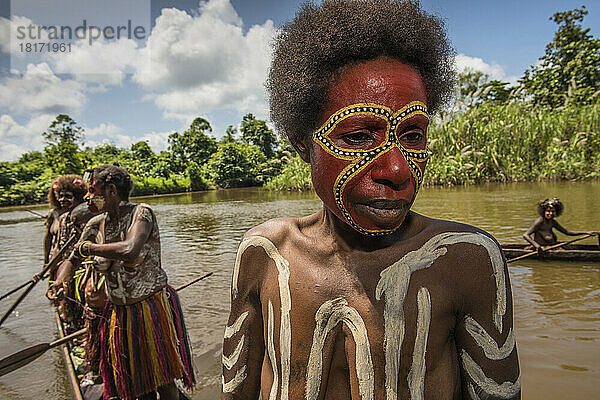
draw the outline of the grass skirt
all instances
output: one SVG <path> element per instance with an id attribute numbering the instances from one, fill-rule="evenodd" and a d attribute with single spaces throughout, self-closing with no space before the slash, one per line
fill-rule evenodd
<path id="1" fill-rule="evenodd" d="M 192 364 L 192 354 L 178 297 L 174 289 L 167 285 L 165 289 L 140 302 L 126 306 L 116 305 L 108 302 L 104 310 L 101 325 L 101 361 L 100 366 L 104 382 L 104 399 L 115 397 L 122 399 L 133 399 L 157 389 L 178 379 L 182 379 L 185 386 L 191 389 L 195 382 Z"/>

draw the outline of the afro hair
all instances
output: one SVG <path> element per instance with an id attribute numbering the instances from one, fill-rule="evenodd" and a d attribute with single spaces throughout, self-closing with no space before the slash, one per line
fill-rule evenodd
<path id="1" fill-rule="evenodd" d="M 304 143 L 309 133 L 316 129 L 330 88 L 343 68 L 383 56 L 393 58 L 412 66 L 419 71 L 425 85 L 429 111 L 433 113 L 450 98 L 455 79 L 453 64 L 454 52 L 448 42 L 443 23 L 440 19 L 424 12 L 417 1 L 379 0 L 326 0 L 320 5 L 305 3 L 291 22 L 284 25 L 274 43 L 274 56 L 266 85 L 269 96 L 271 118 L 279 132 L 285 135 L 292 143 Z"/>
<path id="2" fill-rule="evenodd" d="M 63 175 L 55 179 L 48 192 L 48 201 L 54 209 L 61 209 L 56 193 L 65 190 L 72 192 L 77 203 L 83 203 L 83 198 L 88 191 L 87 184 L 83 181 L 81 176 L 73 174 Z"/>

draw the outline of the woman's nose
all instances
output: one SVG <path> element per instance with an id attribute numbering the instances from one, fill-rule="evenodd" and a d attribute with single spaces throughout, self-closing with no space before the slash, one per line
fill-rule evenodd
<path id="1" fill-rule="evenodd" d="M 395 190 L 400 190 L 406 187 L 410 182 L 411 174 L 409 166 L 405 158 L 400 149 L 396 145 L 388 151 L 376 159 L 373 163 L 371 174 L 373 181 L 390 187 Z"/>

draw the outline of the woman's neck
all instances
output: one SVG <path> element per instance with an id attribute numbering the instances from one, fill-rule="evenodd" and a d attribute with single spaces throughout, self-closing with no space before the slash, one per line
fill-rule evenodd
<path id="1" fill-rule="evenodd" d="M 414 213 L 409 211 L 404 221 L 400 227 L 389 234 L 374 236 L 362 234 L 353 228 L 348 224 L 342 221 L 332 212 L 328 208 L 324 206 L 322 211 L 321 222 L 321 229 L 323 234 L 331 236 L 340 247 L 348 250 L 355 249 L 365 251 L 372 251 L 388 247 L 402 240 L 413 227 Z"/>

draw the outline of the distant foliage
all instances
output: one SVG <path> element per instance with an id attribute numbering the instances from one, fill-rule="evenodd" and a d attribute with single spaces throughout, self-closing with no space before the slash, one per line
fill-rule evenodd
<path id="1" fill-rule="evenodd" d="M 205 118 L 198 117 L 192 123 L 188 129 L 181 134 L 174 132 L 169 137 L 169 151 L 172 155 L 171 162 L 172 162 L 171 169 L 173 173 L 184 173 L 191 163 L 204 164 L 217 149 L 217 144 L 216 139 L 211 136 L 212 128 L 209 122 Z"/>
<path id="2" fill-rule="evenodd" d="M 268 159 L 272 158 L 275 154 L 276 147 L 278 146 L 278 141 L 277 137 L 272 130 L 268 128 L 265 121 L 257 119 L 250 113 L 243 117 L 243 119 L 240 125 L 240 131 L 242 135 L 242 142 L 258 146 L 260 150 L 265 156 Z"/>
<path id="3" fill-rule="evenodd" d="M 266 188 L 273 190 L 296 190 L 303 191 L 312 189 L 312 185 L 310 165 L 302 160 L 298 154 L 294 153 L 293 155 L 288 152 L 284 160 L 284 165 L 280 173 L 269 180 L 265 185 Z"/>
<path id="4" fill-rule="evenodd" d="M 433 154 L 428 162 L 425 178 L 425 184 L 444 185 L 468 184 L 495 181 L 506 182 L 536 180 L 582 179 L 598 178 L 600 174 L 600 101 L 584 106 L 571 106 L 558 111 L 524 102 L 514 101 L 503 105 L 486 103 L 440 122 L 431 125 L 428 131 L 429 147 Z"/>
<path id="5" fill-rule="evenodd" d="M 189 191 L 190 185 L 190 180 L 187 178 L 177 178 L 169 179 L 149 177 L 142 177 L 133 175 L 134 185 L 132 196 L 140 196 L 164 194 L 176 193 L 180 193 Z"/>
<path id="6" fill-rule="evenodd" d="M 44 155 L 39 152 L 33 151 L 22 155 L 16 162 L 12 163 L 4 162 L 0 163 L 0 205 L 19 205 L 37 203 L 46 200 L 49 184 L 54 176 L 50 168 L 46 166 Z"/>
<path id="7" fill-rule="evenodd" d="M 258 146 L 232 142 L 220 144 L 217 152 L 212 155 L 207 164 L 207 173 L 211 180 L 217 187 L 224 188 L 255 186 L 263 184 L 262 180 L 259 178 L 267 160 L 264 154 Z"/>
<path id="8" fill-rule="evenodd" d="M 44 150 L 46 162 L 51 168 L 53 173 L 58 175 L 78 173 L 83 169 L 83 164 L 81 159 L 79 145 L 83 137 L 83 128 L 77 126 L 76 122 L 67 115 L 63 114 L 59 114 L 46 131 L 42 133 L 47 145 Z"/>
<path id="9" fill-rule="evenodd" d="M 593 37 L 590 33 L 590 28 L 583 29 L 581 23 L 588 12 L 584 7 L 564 12 L 557 12 L 550 19 L 559 25 L 558 29 L 552 42 L 547 45 L 545 55 L 539 59 L 539 65 L 535 65 L 526 70 L 522 81 L 528 92 L 532 97 L 535 104 L 545 105 L 555 108 L 569 104 L 588 104 L 594 101 L 594 97 L 598 96 L 600 88 L 600 40 Z"/>

